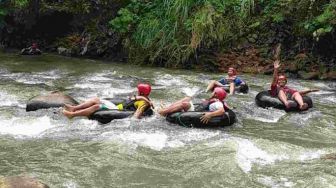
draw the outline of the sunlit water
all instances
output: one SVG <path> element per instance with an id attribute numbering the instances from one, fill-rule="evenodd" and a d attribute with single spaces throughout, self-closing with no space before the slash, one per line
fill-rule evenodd
<path id="1" fill-rule="evenodd" d="M 299 89 L 317 88 L 322 91 L 310 95 L 314 102 L 314 108 L 302 113 L 288 113 L 275 109 L 262 109 L 255 105 L 254 98 L 258 92 L 268 88 L 272 77 L 256 75 L 242 75 L 250 85 L 250 93 L 246 95 L 240 94 L 229 98 L 228 103 L 233 106 L 239 121 L 231 127 L 211 130 L 186 128 L 167 123 L 165 119 L 156 115 L 142 120 L 130 119 L 117 120 L 105 125 L 83 118 L 67 119 L 59 113 L 61 109 L 51 109 L 25 113 L 25 105 L 29 98 L 56 90 L 60 90 L 81 101 L 94 96 L 103 97 L 126 96 L 135 94 L 135 86 L 140 82 L 148 82 L 152 84 L 152 99 L 157 107 L 161 100 L 167 104 L 186 96 L 194 96 L 199 99 L 208 96 L 203 92 L 209 80 L 219 78 L 220 74 L 143 67 L 81 59 L 66 58 L 49 55 L 38 57 L 22 57 L 10 54 L 0 54 L 0 176 L 25 175 L 36 177 L 53 187 L 225 187 L 336 187 L 336 169 L 335 161 L 319 159 L 325 154 L 336 152 L 335 144 L 336 134 L 335 124 L 336 88 L 335 82 L 291 80 L 289 84 Z"/>

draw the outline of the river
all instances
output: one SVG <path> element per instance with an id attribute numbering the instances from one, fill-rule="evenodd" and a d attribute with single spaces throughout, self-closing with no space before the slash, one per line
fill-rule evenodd
<path id="1" fill-rule="evenodd" d="M 210 80 L 220 78 L 220 74 L 139 66 L 129 64 L 105 62 L 95 60 L 61 57 L 53 55 L 45 55 L 38 57 L 24 57 L 13 54 L 0 54 L 0 176 L 26 175 L 38 178 L 52 187 L 66 187 L 70 188 L 85 187 L 336 187 L 336 161 L 321 159 L 323 155 L 336 152 L 335 142 L 336 136 L 336 83 L 324 81 L 289 80 L 289 85 L 298 89 L 319 88 L 319 92 L 310 94 L 314 102 L 314 107 L 306 112 L 290 113 L 275 109 L 263 109 L 255 105 L 254 98 L 258 92 L 269 88 L 272 76 L 256 75 L 241 75 L 251 85 L 249 94 L 240 94 L 229 97 L 228 104 L 234 107 L 239 121 L 232 126 L 219 129 L 201 129 L 180 127 L 169 123 L 157 115 L 139 120 L 133 119 L 117 120 L 105 125 L 83 118 L 76 118 L 69 120 L 60 114 L 60 109 L 50 109 L 33 112 L 25 112 L 25 105 L 31 97 L 57 90 L 62 91 L 81 101 L 94 96 L 103 97 L 125 96 L 134 94 L 137 83 L 143 81 L 153 84 L 151 97 L 157 107 L 161 101 L 168 104 L 187 95 L 195 95 L 199 98 L 208 96 L 203 92 Z"/>

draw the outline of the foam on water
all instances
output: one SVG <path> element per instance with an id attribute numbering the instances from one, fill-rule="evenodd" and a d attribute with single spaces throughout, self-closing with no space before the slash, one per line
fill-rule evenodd
<path id="1" fill-rule="evenodd" d="M 78 186 L 75 182 L 71 181 L 66 181 L 68 182 L 63 183 L 63 187 L 70 188 L 77 188 Z"/>
<path id="2" fill-rule="evenodd" d="M 134 144 L 138 146 L 143 146 L 148 147 L 154 150 L 159 150 L 163 149 L 166 145 L 168 137 L 165 133 L 159 132 L 150 133 L 141 131 L 140 132 L 136 132 L 126 131 L 120 132 L 110 131 L 112 132 L 107 132 L 102 134 L 102 136 L 114 141 L 121 141 L 125 142 L 129 144 Z"/>
<path id="3" fill-rule="evenodd" d="M 272 164 L 273 163 L 288 158 L 287 156 L 283 155 L 268 154 L 267 152 L 260 149 L 256 146 L 250 140 L 238 138 L 234 138 L 234 140 L 238 143 L 237 160 L 239 167 L 246 173 L 250 171 L 252 167 L 252 164 L 255 163 L 262 165 Z"/>
<path id="4" fill-rule="evenodd" d="M 257 120 L 263 122 L 271 123 L 275 123 L 279 121 L 281 117 L 282 117 L 287 114 L 286 113 L 284 110 L 275 109 L 271 108 L 266 109 L 259 107 L 258 107 L 253 103 L 255 102 L 243 102 L 243 108 L 244 114 L 243 112 L 244 117 L 242 118 L 245 118 Z"/>
<path id="5" fill-rule="evenodd" d="M 13 136 L 18 138 L 27 137 L 39 137 L 42 133 L 48 129 L 54 128 L 55 126 L 56 125 L 52 125 L 50 118 L 47 116 L 42 116 L 44 117 L 33 118 L 35 119 L 19 118 L 15 117 L 11 119 L 5 120 L 7 119 L 0 119 L 1 128 L 0 130 L 0 134 L 7 135 L 13 135 Z"/>
<path id="6" fill-rule="evenodd" d="M 280 180 L 275 180 L 271 177 L 267 176 L 263 176 L 263 177 L 257 179 L 258 181 L 259 182 L 264 185 L 270 187 L 274 188 L 287 187 L 294 187 L 295 185 L 296 184 L 290 181 L 286 178 L 280 178 Z"/>
<path id="7" fill-rule="evenodd" d="M 167 74 L 158 76 L 157 77 L 155 80 L 155 84 L 157 85 L 172 86 L 184 86 L 188 85 L 181 77 L 177 76 L 173 76 L 169 74 Z"/>
<path id="8" fill-rule="evenodd" d="M 288 121 L 292 123 L 300 126 L 305 126 L 309 125 L 309 122 L 314 119 L 316 118 L 320 118 L 324 115 L 319 111 L 315 111 L 309 110 L 309 111 L 298 113 L 294 113 L 290 115 Z"/>
<path id="9" fill-rule="evenodd" d="M 27 84 L 45 84 L 51 86 L 53 85 L 53 82 L 54 80 L 62 78 L 66 73 L 63 72 L 65 71 L 56 70 L 53 70 L 44 72 L 22 73 L 10 73 L 2 75 L 4 77 L 6 77 L 14 80 L 17 82 Z"/>
<path id="10" fill-rule="evenodd" d="M 0 91 L 0 107 L 15 106 L 21 106 L 19 107 L 25 106 L 24 104 L 20 104 L 17 98 L 11 95 L 10 95 L 6 92 L 4 92 Z"/>
<path id="11" fill-rule="evenodd" d="M 326 154 L 326 152 L 321 150 L 316 150 L 318 151 L 307 151 L 301 154 L 298 158 L 301 162 L 302 161 L 311 160 L 320 158 L 323 154 Z"/>
<path id="12" fill-rule="evenodd" d="M 185 87 L 187 88 L 182 88 L 182 92 L 187 96 L 192 97 L 194 96 L 201 91 L 201 88 L 197 87 L 189 88 Z"/>

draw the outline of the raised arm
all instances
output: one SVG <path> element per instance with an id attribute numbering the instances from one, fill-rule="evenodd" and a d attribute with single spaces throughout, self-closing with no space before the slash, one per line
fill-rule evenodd
<path id="1" fill-rule="evenodd" d="M 280 60 L 275 60 L 274 63 L 274 67 L 273 78 L 272 85 L 276 85 L 277 84 L 278 76 L 278 70 L 281 64 L 280 65 Z"/>

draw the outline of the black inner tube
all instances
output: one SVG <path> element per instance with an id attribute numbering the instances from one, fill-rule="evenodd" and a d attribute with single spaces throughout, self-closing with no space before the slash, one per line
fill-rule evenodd
<path id="1" fill-rule="evenodd" d="M 289 104 L 290 108 L 286 108 L 286 106 L 277 98 L 279 97 L 272 97 L 270 93 L 270 91 L 263 91 L 259 93 L 258 93 L 255 99 L 257 105 L 263 108 L 266 108 L 271 107 L 288 111 L 301 111 L 297 102 L 293 100 L 289 99 Z M 308 104 L 308 108 L 312 108 L 313 107 L 313 103 L 311 98 L 308 96 L 303 96 L 303 102 Z"/>
<path id="2" fill-rule="evenodd" d="M 173 113 L 167 116 L 166 119 L 167 121 L 186 127 L 208 128 L 222 127 L 229 126 L 236 122 L 236 117 L 235 113 L 231 110 L 227 110 L 223 116 L 219 116 L 211 118 L 209 122 L 206 124 L 202 123 L 200 119 L 204 114 L 206 112 L 195 112 L 197 111 L 189 112 L 179 112 Z"/>

